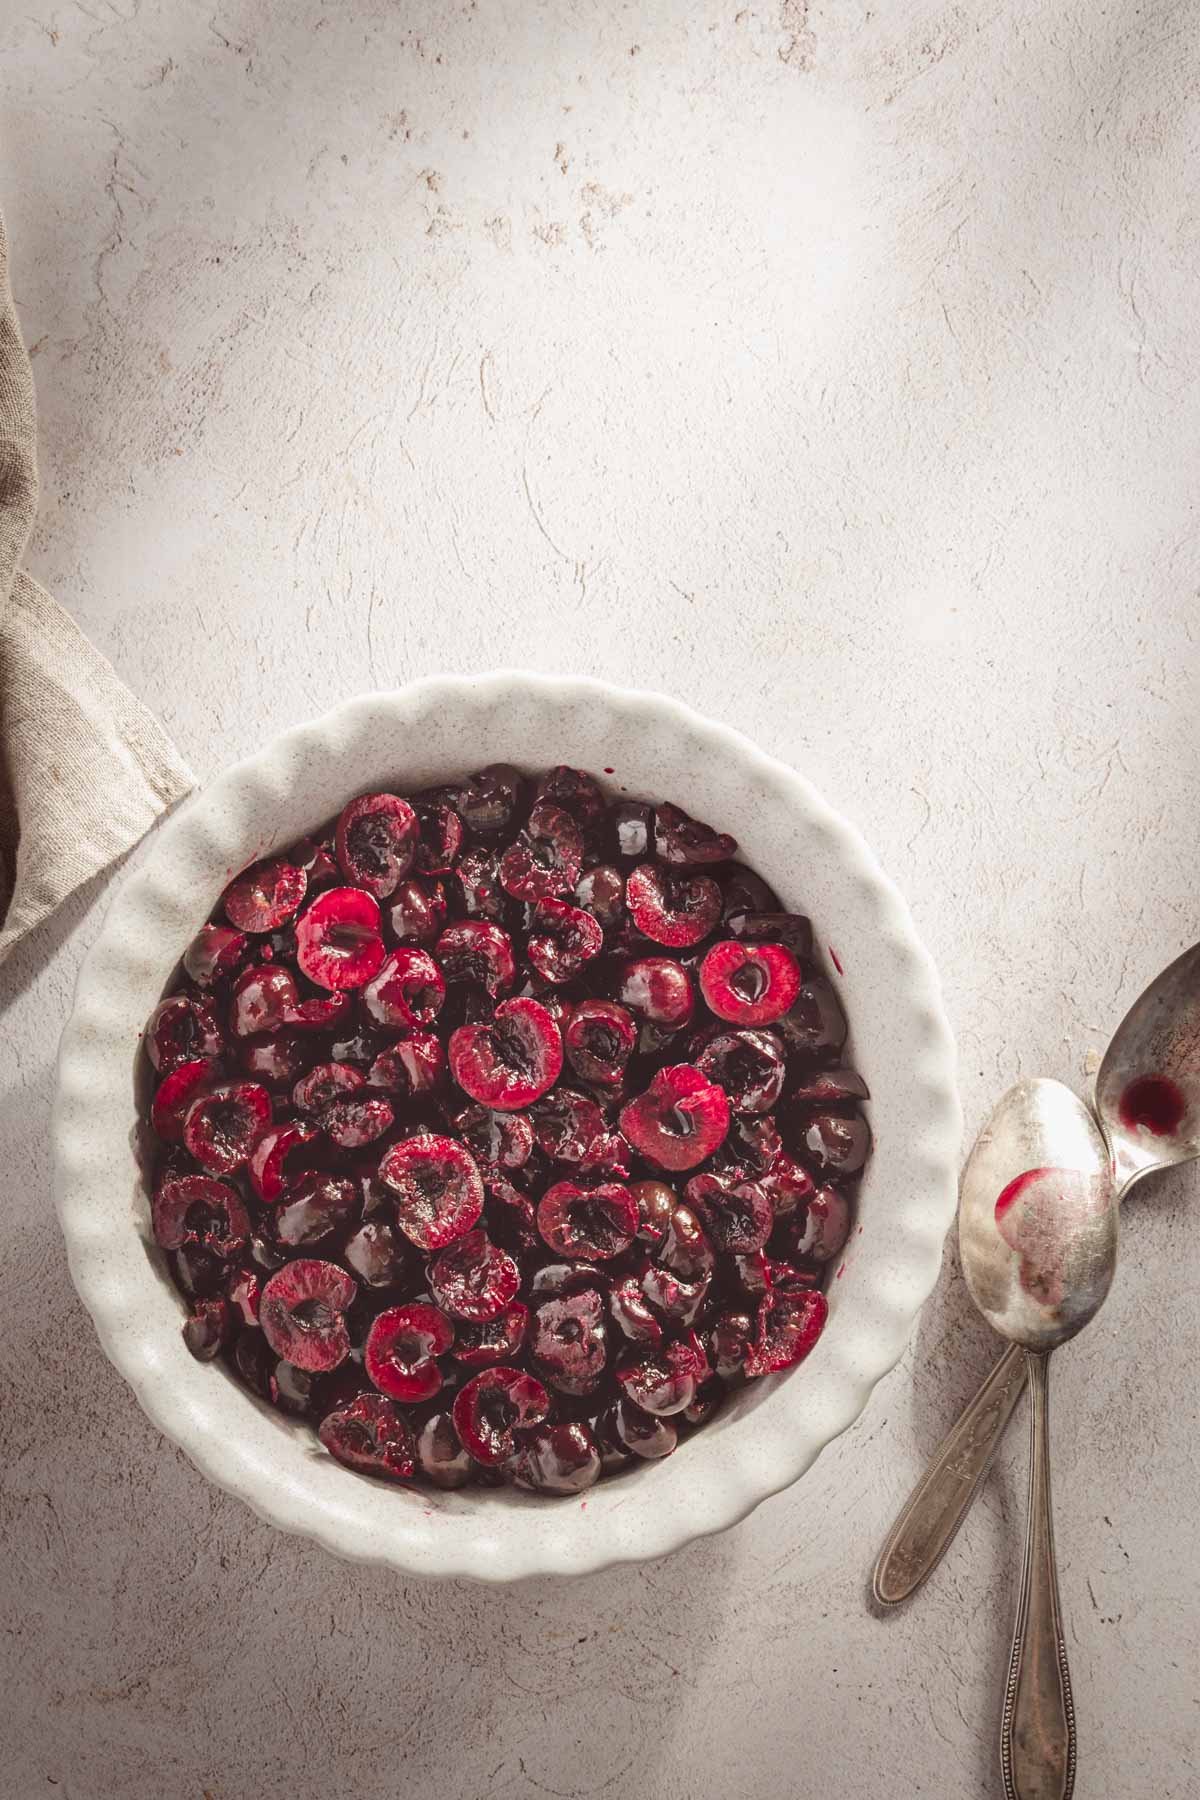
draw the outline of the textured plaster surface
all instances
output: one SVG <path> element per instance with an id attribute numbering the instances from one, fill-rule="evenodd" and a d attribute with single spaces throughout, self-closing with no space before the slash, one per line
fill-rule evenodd
<path id="1" fill-rule="evenodd" d="M 4 206 L 41 409 L 44 500 L 30 561 L 205 774 L 345 695 L 431 671 L 511 664 L 597 674 L 673 690 L 807 771 L 864 830 L 907 894 L 946 983 L 969 1131 L 1017 1074 L 1049 1073 L 1078 1084 L 1140 985 L 1198 935 L 1196 690 L 1200 674 L 1198 38 L 1187 4 L 765 3 L 400 4 L 400 0 L 12 0 L 0 10 Z M 728 1534 L 648 1567 L 508 1592 L 409 1584 L 284 1538 L 206 1484 L 152 1429 L 101 1356 L 69 1284 L 47 1186 L 54 1045 L 108 889 L 100 880 L 21 950 L 0 977 L 0 1620 L 3 1800 L 280 1800 L 638 1795 L 646 1800 L 996 1796 L 996 1720 L 1023 1515 L 1024 1448 L 1018 1433 L 931 1589 L 899 1617 L 872 1617 L 864 1589 L 873 1552 L 899 1501 L 993 1354 L 951 1256 L 903 1363 L 801 1485 Z M 1199 1793 L 1200 1187 L 1188 1172 L 1145 1186 L 1127 1214 L 1122 1273 L 1095 1328 L 1057 1360 L 1054 1414 L 1058 1537 L 1081 1741 L 1080 1800 Z"/>

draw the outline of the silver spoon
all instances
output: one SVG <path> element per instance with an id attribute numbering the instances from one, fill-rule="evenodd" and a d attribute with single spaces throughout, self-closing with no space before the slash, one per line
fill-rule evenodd
<path id="1" fill-rule="evenodd" d="M 1116 1268 L 1118 1208 L 1108 1147 L 1090 1111 L 1068 1088 L 1055 1081 L 1026 1081 L 1004 1096 L 972 1152 L 963 1174 L 959 1211 L 959 1243 L 964 1275 L 977 1307 L 994 1329 L 1024 1351 L 1032 1391 L 1029 1514 L 1013 1646 L 1002 1717 L 1001 1762 L 1007 1800 L 1070 1800 L 1076 1771 L 1075 1724 L 1060 1609 L 1053 1543 L 1048 1433 L 1048 1364 L 1051 1351 L 1077 1334 L 1093 1318 L 1107 1295 Z"/>
<path id="2" fill-rule="evenodd" d="M 1200 943 L 1165 969 L 1134 1003 L 1114 1034 L 1097 1076 L 1094 1101 L 1111 1151 L 1121 1200 L 1144 1174 L 1200 1157 Z M 921 1585 L 946 1551 L 967 1514 L 1027 1380 L 1026 1359 L 1015 1345 L 1007 1351 L 941 1444 L 885 1540 L 873 1571 L 872 1590 L 880 1605 L 898 1605 Z"/>

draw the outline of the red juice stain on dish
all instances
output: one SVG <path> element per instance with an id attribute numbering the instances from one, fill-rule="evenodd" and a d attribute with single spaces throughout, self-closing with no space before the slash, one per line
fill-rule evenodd
<path id="1" fill-rule="evenodd" d="M 831 944 L 829 947 L 829 953 L 835 967 L 839 975 L 844 975 L 844 970 L 836 952 Z"/>
<path id="2" fill-rule="evenodd" d="M 1186 1112 L 1186 1100 L 1179 1088 L 1165 1076 L 1152 1075 L 1136 1078 L 1123 1091 L 1119 1105 L 1119 1116 L 1123 1124 L 1132 1129 L 1143 1128 L 1160 1137 L 1172 1136 L 1177 1130 Z"/>
<path id="3" fill-rule="evenodd" d="M 1060 1222 L 1064 1212 L 1081 1217 L 1105 1202 L 1107 1189 L 1097 1176 L 1066 1168 L 1043 1167 L 1023 1172 L 1004 1188 L 995 1203 L 995 1220 L 1000 1237 L 1020 1256 L 1019 1278 L 1022 1288 L 1035 1300 L 1048 1307 L 1058 1306 L 1063 1298 L 1063 1261 Z"/>

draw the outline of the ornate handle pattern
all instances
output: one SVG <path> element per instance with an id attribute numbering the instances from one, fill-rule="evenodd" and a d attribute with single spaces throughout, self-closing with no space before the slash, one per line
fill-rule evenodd
<path id="1" fill-rule="evenodd" d="M 873 1574 L 873 1595 L 881 1605 L 895 1605 L 907 1598 L 921 1585 L 949 1547 L 973 1501 L 1028 1377 L 1024 1351 L 1015 1345 L 1009 1348 L 947 1436 L 894 1524 L 880 1552 Z"/>
<path id="2" fill-rule="evenodd" d="M 1075 1718 L 1061 1618 L 1053 1539 L 1048 1430 L 1048 1353 L 1026 1352 L 1031 1388 L 1031 1448 L 1028 1527 L 1011 1662 L 1002 1715 L 1001 1760 L 1006 1800 L 1072 1800 L 1076 1762 Z"/>

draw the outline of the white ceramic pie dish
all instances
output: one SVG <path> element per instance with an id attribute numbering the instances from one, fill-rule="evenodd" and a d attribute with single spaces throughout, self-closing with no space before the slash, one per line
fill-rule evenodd
<path id="1" fill-rule="evenodd" d="M 106 1351 L 154 1422 L 212 1479 L 281 1529 L 313 1537 L 335 1553 L 416 1573 L 502 1581 L 538 1574 L 575 1574 L 666 1553 L 691 1539 L 726 1527 L 803 1474 L 823 1447 L 857 1417 L 877 1380 L 893 1367 L 937 1275 L 943 1239 L 955 1212 L 960 1123 L 952 1045 L 932 964 L 917 939 L 907 908 L 858 835 L 802 778 L 733 732 L 664 697 L 585 681 L 506 672 L 484 677 L 433 679 L 358 699 L 283 736 L 212 782 L 160 827 L 116 897 L 80 975 L 73 1014 L 63 1035 L 53 1127 L 57 1200 L 73 1278 Z M 799 1370 L 752 1385 L 674 1456 L 594 1488 L 580 1500 L 549 1501 L 506 1489 L 446 1493 L 377 1483 L 346 1471 L 320 1448 L 313 1433 L 256 1401 L 219 1366 L 194 1362 L 180 1338 L 183 1307 L 154 1245 L 137 1161 L 134 1076 L 141 1030 L 185 946 L 234 870 L 316 826 L 358 792 L 385 786 L 410 791 L 499 759 L 534 769 L 561 761 L 591 769 L 634 794 L 667 798 L 737 836 L 745 859 L 813 918 L 822 949 L 833 943 L 844 974 L 829 966 L 851 1018 L 853 1058 L 869 1082 L 876 1145 L 863 1186 L 857 1231 L 830 1288 L 830 1321 L 815 1351 Z"/>

